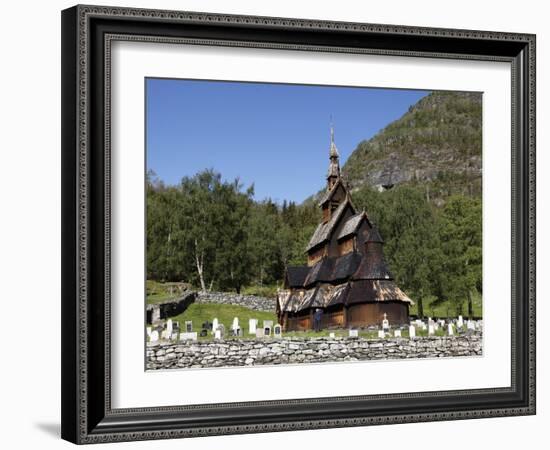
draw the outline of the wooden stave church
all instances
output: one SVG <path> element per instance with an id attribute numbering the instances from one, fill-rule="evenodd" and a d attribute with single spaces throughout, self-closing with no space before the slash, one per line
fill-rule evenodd
<path id="1" fill-rule="evenodd" d="M 314 329 L 314 314 L 317 309 L 322 309 L 321 328 L 361 328 L 380 324 L 385 316 L 392 325 L 409 324 L 409 306 L 414 303 L 396 284 L 383 255 L 383 241 L 374 223 L 370 221 L 366 211 L 358 212 L 353 204 L 349 190 L 341 178 L 338 151 L 334 141 L 334 133 L 332 127 L 329 155 L 330 164 L 327 179 L 327 189 L 319 203 L 323 217 L 307 246 L 308 262 L 307 266 L 288 267 L 285 274 L 284 287 L 278 291 L 276 309 L 279 322 L 285 331 L 299 331 Z"/>

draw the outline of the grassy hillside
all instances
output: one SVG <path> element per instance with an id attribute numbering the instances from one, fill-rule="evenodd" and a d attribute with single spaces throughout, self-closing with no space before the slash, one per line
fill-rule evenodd
<path id="1" fill-rule="evenodd" d="M 345 178 L 355 188 L 366 185 L 378 188 L 385 185 L 407 184 L 420 185 L 426 189 L 426 194 L 432 201 L 439 202 L 452 194 L 481 195 L 482 96 L 477 93 L 443 92 L 433 92 L 414 105 L 399 119 L 391 123 L 372 138 L 360 143 L 347 160 L 342 170 Z"/>
<path id="2" fill-rule="evenodd" d="M 148 304 L 163 303 L 161 302 L 177 299 L 187 290 L 191 286 L 185 283 L 171 282 L 159 282 L 152 280 L 146 280 L 146 300 Z"/>

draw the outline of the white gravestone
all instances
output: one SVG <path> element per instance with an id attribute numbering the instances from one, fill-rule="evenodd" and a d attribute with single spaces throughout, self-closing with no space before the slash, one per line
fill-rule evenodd
<path id="1" fill-rule="evenodd" d="M 387 315 L 388 314 L 384 313 L 384 318 L 382 322 L 382 329 L 385 331 L 389 330 L 389 321 L 387 319 Z"/>
<path id="2" fill-rule="evenodd" d="M 217 328 L 214 332 L 214 337 L 216 340 L 220 340 L 222 337 L 222 332 L 220 328 Z"/>
<path id="3" fill-rule="evenodd" d="M 379 330 L 378 333 L 378 338 L 384 338 L 385 336 L 385 332 L 383 330 Z"/>
<path id="4" fill-rule="evenodd" d="M 401 337 L 401 331 L 400 329 L 396 329 L 395 331 L 394 329 L 394 337 Z"/>
<path id="5" fill-rule="evenodd" d="M 449 336 L 453 336 L 454 334 L 454 329 L 452 324 L 450 322 L 448 325 L 448 334 Z"/>
<path id="6" fill-rule="evenodd" d="M 409 325 L 409 337 L 411 338 L 415 338 L 416 332 L 416 331 L 415 327 L 411 325 L 410 327 Z"/>
<path id="7" fill-rule="evenodd" d="M 264 329 L 262 328 L 257 328 L 256 331 L 256 338 L 263 338 L 264 336 Z"/>
<path id="8" fill-rule="evenodd" d="M 358 330 L 354 329 L 350 329 L 349 332 L 349 337 L 352 338 L 357 338 L 358 336 Z"/>
<path id="9" fill-rule="evenodd" d="M 240 328 L 239 325 L 239 321 L 238 317 L 234 317 L 231 329 L 234 330 L 238 330 Z"/>
<path id="10" fill-rule="evenodd" d="M 457 321 L 457 326 L 458 328 L 462 328 L 464 324 L 463 319 L 463 318 L 460 314 Z"/>
<path id="11" fill-rule="evenodd" d="M 178 321 L 174 321 L 172 324 L 172 330 L 171 339 L 173 339 L 177 340 L 180 330 L 179 322 Z"/>
<path id="12" fill-rule="evenodd" d="M 152 330 L 152 328 L 151 327 L 147 327 L 146 329 L 147 333 L 147 336 L 150 338 Z"/>
<path id="13" fill-rule="evenodd" d="M 150 337 L 150 341 L 153 342 L 157 342 L 159 339 L 159 334 L 157 330 L 153 330 L 151 333 Z"/>
<path id="14" fill-rule="evenodd" d="M 475 330 L 475 323 L 473 321 L 469 320 L 467 322 L 467 329 L 470 330 L 476 331 Z"/>
<path id="15" fill-rule="evenodd" d="M 212 324 L 212 329 L 214 333 L 217 329 L 219 325 L 218 319 L 216 318 L 214 318 Z"/>
<path id="16" fill-rule="evenodd" d="M 183 332 L 185 333 L 180 333 L 179 340 L 180 338 L 180 341 L 192 340 L 195 341 L 198 339 L 198 333 L 196 332 Z"/>
<path id="17" fill-rule="evenodd" d="M 428 317 L 428 335 L 433 335 L 437 329 L 435 322 L 433 321 L 431 317 Z"/>
<path id="18" fill-rule="evenodd" d="M 335 338 L 335 334 L 334 332 L 330 332 L 329 335 L 330 338 L 333 339 Z"/>
<path id="19" fill-rule="evenodd" d="M 171 319 L 168 319 L 161 334 L 161 338 L 166 340 L 170 340 L 172 337 L 173 328 L 173 324 Z"/>
<path id="20" fill-rule="evenodd" d="M 192 321 L 185 321 L 185 332 L 189 333 L 193 331 L 193 328 Z"/>
<path id="21" fill-rule="evenodd" d="M 278 338 L 282 337 L 282 328 L 280 324 L 276 324 L 273 329 L 273 331 L 274 337 Z"/>
<path id="22" fill-rule="evenodd" d="M 234 336 L 240 336 L 241 334 L 241 329 L 239 325 L 239 321 L 237 316 L 233 320 L 231 327 L 231 334 Z"/>
<path id="23" fill-rule="evenodd" d="M 153 307 L 152 318 L 152 323 L 156 323 L 160 321 L 160 308 L 158 305 L 154 305 Z"/>
<path id="24" fill-rule="evenodd" d="M 258 323 L 258 319 L 249 319 L 249 334 L 255 335 L 256 334 L 256 330 Z"/>

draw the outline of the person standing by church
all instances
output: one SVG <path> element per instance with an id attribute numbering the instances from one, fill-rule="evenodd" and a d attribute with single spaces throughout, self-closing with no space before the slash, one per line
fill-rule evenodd
<path id="1" fill-rule="evenodd" d="M 314 330 L 315 332 L 319 332 L 321 330 L 322 310 L 319 308 L 317 308 L 314 314 Z"/>

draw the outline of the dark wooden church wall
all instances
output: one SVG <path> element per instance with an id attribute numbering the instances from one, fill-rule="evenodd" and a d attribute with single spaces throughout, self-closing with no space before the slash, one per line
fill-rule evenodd
<path id="1" fill-rule="evenodd" d="M 355 305 L 351 305 L 348 310 L 348 326 L 355 327 L 374 325 L 380 325 L 386 312 L 388 321 L 393 325 L 396 325 L 408 323 L 408 307 L 405 303 L 389 302 L 378 302 L 376 303 L 367 303 Z"/>
<path id="2" fill-rule="evenodd" d="M 321 324 L 322 328 L 340 328 L 344 327 L 344 317 L 343 308 L 341 307 L 329 309 L 324 312 L 322 317 Z"/>

